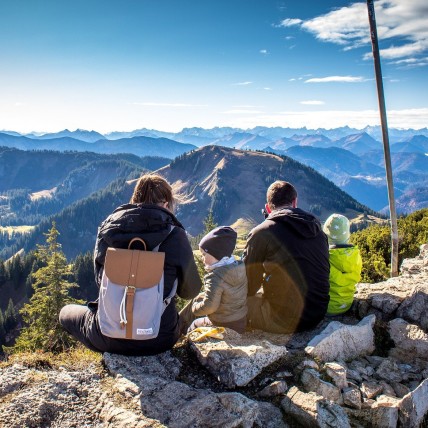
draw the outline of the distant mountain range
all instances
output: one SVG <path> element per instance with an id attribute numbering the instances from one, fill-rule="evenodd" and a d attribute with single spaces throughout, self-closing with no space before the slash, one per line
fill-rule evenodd
<path id="1" fill-rule="evenodd" d="M 291 180 L 299 191 L 299 206 L 312 212 L 323 219 L 333 212 L 343 213 L 353 219 L 364 212 L 374 214 L 369 208 L 359 203 L 331 182 L 312 169 L 288 157 L 216 146 L 207 146 L 178 157 L 168 165 L 158 170 L 174 187 L 181 195 L 182 201 L 177 210 L 177 216 L 191 234 L 196 235 L 203 230 L 203 221 L 211 209 L 217 224 L 233 224 L 237 227 L 243 224 L 248 228 L 262 221 L 261 209 L 264 205 L 267 186 L 277 179 Z M 78 254 L 93 249 L 98 225 L 118 205 L 128 202 L 136 181 L 120 178 L 110 184 L 105 188 L 77 201 L 60 212 L 41 222 L 34 231 L 9 251 L 15 251 L 23 246 L 27 250 L 34 248 L 36 244 L 44 242 L 44 236 L 54 219 L 61 234 L 59 239 L 67 256 L 74 257 Z"/>
<path id="2" fill-rule="evenodd" d="M 359 201 L 377 211 L 388 212 L 388 204 L 384 167 L 384 159 L 380 127 L 367 127 L 362 130 L 345 127 L 333 129 L 322 129 L 310 130 L 305 128 L 257 127 L 245 130 L 228 127 L 205 128 L 186 128 L 176 133 L 153 130 L 144 128 L 130 132 L 114 132 L 103 135 L 94 131 L 77 130 L 73 131 L 65 130 L 57 133 L 39 135 L 29 134 L 25 136 L 12 131 L 0 132 L 0 145 L 18 148 L 24 150 L 44 149 L 66 151 L 89 151 L 99 153 L 131 153 L 138 156 L 159 156 L 171 159 L 203 146 L 212 145 L 248 150 L 260 150 L 289 156 L 315 169 Z M 411 205 L 404 202 L 398 204 L 398 212 L 405 213 L 428 206 L 424 191 L 415 191 L 426 187 L 428 178 L 428 128 L 402 130 L 390 128 L 389 131 L 393 164 L 394 186 L 397 200 L 403 201 L 412 200 Z"/>

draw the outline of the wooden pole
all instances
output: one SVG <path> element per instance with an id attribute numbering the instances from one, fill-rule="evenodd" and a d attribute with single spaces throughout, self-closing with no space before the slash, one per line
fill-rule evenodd
<path id="1" fill-rule="evenodd" d="M 371 39 L 377 88 L 379 106 L 384 150 L 384 154 L 386 174 L 390 214 L 391 226 L 391 277 L 398 276 L 398 231 L 393 182 L 390 150 L 387 121 L 383 84 L 377 33 L 374 5 L 373 0 L 367 0 L 368 15 L 369 19 Z"/>

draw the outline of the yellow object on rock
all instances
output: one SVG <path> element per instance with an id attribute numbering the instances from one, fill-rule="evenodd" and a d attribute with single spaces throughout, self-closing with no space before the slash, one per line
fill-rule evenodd
<path id="1" fill-rule="evenodd" d="M 223 327 L 198 327 L 190 332 L 190 334 L 197 333 L 201 333 L 201 335 L 192 340 L 195 341 L 199 341 L 205 337 L 209 337 L 219 339 L 223 339 L 224 337 L 223 333 L 225 332 L 225 328 Z"/>

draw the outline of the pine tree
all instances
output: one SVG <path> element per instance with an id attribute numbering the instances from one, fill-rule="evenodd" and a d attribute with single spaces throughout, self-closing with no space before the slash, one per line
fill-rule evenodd
<path id="1" fill-rule="evenodd" d="M 211 209 L 208 214 L 203 221 L 204 227 L 203 235 L 205 235 L 218 226 L 216 222 L 215 224 L 213 212 Z"/>
<path id="2" fill-rule="evenodd" d="M 8 331 L 15 327 L 17 323 L 17 316 L 14 304 L 11 298 L 10 298 L 6 309 L 4 315 L 4 324 L 6 331 Z"/>
<path id="3" fill-rule="evenodd" d="M 6 330 L 5 330 L 3 313 L 2 312 L 0 308 L 0 345 L 4 344 L 5 342 Z"/>
<path id="4" fill-rule="evenodd" d="M 31 351 L 40 350 L 56 352 L 62 351 L 70 347 L 72 343 L 71 337 L 64 331 L 59 323 L 59 313 L 63 306 L 72 303 L 81 303 L 80 301 L 72 298 L 68 295 L 69 289 L 77 285 L 68 281 L 68 279 L 72 273 L 71 268 L 68 264 L 60 245 L 57 240 L 59 233 L 54 222 L 49 232 L 45 234 L 47 245 L 38 245 L 36 256 L 42 267 L 32 274 L 34 293 L 29 302 L 22 308 L 20 312 L 26 325 L 22 330 L 14 346 L 6 351 L 10 352 Z"/>

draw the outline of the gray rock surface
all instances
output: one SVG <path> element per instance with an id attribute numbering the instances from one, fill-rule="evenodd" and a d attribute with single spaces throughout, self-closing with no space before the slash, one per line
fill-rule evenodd
<path id="1" fill-rule="evenodd" d="M 349 420 L 344 409 L 340 406 L 312 392 L 306 393 L 302 392 L 296 387 L 292 387 L 288 392 L 286 397 L 282 400 L 281 405 L 285 413 L 294 418 L 305 427 L 335 427 L 346 428 L 350 427 Z"/>
<path id="2" fill-rule="evenodd" d="M 303 371 L 301 377 L 301 382 L 306 392 L 314 392 L 318 395 L 322 396 L 328 400 L 341 404 L 343 400 L 342 399 L 340 389 L 336 386 L 330 383 L 325 381 L 320 378 L 320 374 L 315 370 L 310 368 Z"/>
<path id="3" fill-rule="evenodd" d="M 413 362 L 415 358 L 423 359 L 428 361 L 428 334 L 424 332 L 421 328 L 414 324 L 410 324 L 402 318 L 397 318 L 389 322 L 388 327 L 389 334 L 395 345 L 395 347 L 390 351 L 389 355 L 404 361 Z M 428 314 L 428 306 L 424 309 Z"/>
<path id="4" fill-rule="evenodd" d="M 339 360 L 346 360 L 353 359 L 359 356 L 371 354 L 375 350 L 374 341 L 374 335 L 373 328 L 375 321 L 375 315 L 370 315 L 365 318 L 356 325 L 346 325 L 336 321 L 331 322 L 321 333 L 309 342 L 305 350 L 311 356 L 316 357 L 325 362 Z"/>
<path id="5" fill-rule="evenodd" d="M 421 383 L 419 387 L 405 396 L 402 400 L 399 406 L 400 411 L 399 418 L 401 426 L 406 427 L 418 427 L 428 413 L 428 378 L 425 381 Z"/>
<path id="6" fill-rule="evenodd" d="M 347 375 L 347 371 L 345 366 L 336 362 L 330 362 L 324 364 L 324 369 L 326 373 L 332 380 L 335 385 L 340 389 L 347 388 L 348 386 Z"/>
<path id="7" fill-rule="evenodd" d="M 273 363 L 287 354 L 286 347 L 275 345 L 265 340 L 258 343 L 255 343 L 245 335 L 241 335 L 227 328 L 224 340 L 220 340 L 211 338 L 207 338 L 200 341 L 194 341 L 195 337 L 191 333 L 189 340 L 191 348 L 195 353 L 200 363 L 208 369 L 213 375 L 217 379 L 228 387 L 242 386 L 246 385 L 259 374 L 264 368 Z"/>

